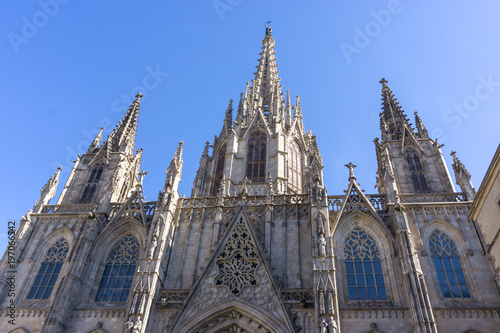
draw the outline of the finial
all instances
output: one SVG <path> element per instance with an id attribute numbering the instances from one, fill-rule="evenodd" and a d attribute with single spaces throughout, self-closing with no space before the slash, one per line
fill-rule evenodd
<path id="1" fill-rule="evenodd" d="M 266 23 L 265 21 L 266 31 L 266 36 L 272 36 L 272 30 L 270 25 L 271 21 L 267 21 Z"/>
<path id="2" fill-rule="evenodd" d="M 348 162 L 350 163 L 345 165 L 349 170 L 349 178 L 350 182 L 352 180 L 356 180 L 356 178 L 353 171 L 354 168 L 358 166 L 354 165 L 352 162 Z"/>
<path id="3" fill-rule="evenodd" d="M 383 78 L 378 82 L 381 83 L 384 87 L 387 86 L 388 81 L 384 78 Z"/>
<path id="4" fill-rule="evenodd" d="M 144 95 L 140 92 L 138 92 L 135 97 L 137 101 L 138 99 L 140 102 L 140 100 L 143 96 Z"/>
<path id="5" fill-rule="evenodd" d="M 203 156 L 208 156 L 209 147 L 210 143 L 209 141 L 206 141 L 203 153 Z"/>
<path id="6" fill-rule="evenodd" d="M 139 180 L 139 183 L 142 187 L 144 177 L 149 173 L 144 170 L 143 170 L 138 174 L 139 178 L 138 176 Z"/>

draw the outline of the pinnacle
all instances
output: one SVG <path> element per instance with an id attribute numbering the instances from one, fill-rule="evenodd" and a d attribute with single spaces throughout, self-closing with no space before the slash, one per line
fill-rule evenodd
<path id="1" fill-rule="evenodd" d="M 354 176 L 354 171 L 353 171 L 355 167 L 358 167 L 351 162 L 349 162 L 349 163 L 345 165 L 349 170 L 349 181 L 355 181 L 356 179 L 355 174 Z"/>

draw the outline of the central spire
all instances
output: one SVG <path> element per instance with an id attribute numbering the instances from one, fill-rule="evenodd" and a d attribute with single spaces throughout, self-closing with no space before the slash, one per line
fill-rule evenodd
<path id="1" fill-rule="evenodd" d="M 397 99 L 392 91 L 387 84 L 389 82 L 383 77 L 380 82 L 382 85 L 382 111 L 380 114 L 381 129 L 384 134 L 388 134 L 390 139 L 397 140 L 401 137 L 405 124 L 410 130 L 411 127 L 405 113 L 404 112 L 397 101 Z"/>
<path id="2" fill-rule="evenodd" d="M 140 105 L 141 98 L 144 96 L 139 92 L 135 97 L 135 99 L 129 107 L 124 116 L 115 129 L 113 135 L 112 146 L 116 149 L 120 149 L 125 142 L 125 146 L 133 146 L 134 145 L 137 127 Z"/>
<path id="3" fill-rule="evenodd" d="M 272 36 L 272 31 L 269 20 L 266 24 L 266 34 L 262 42 L 262 50 L 254 79 L 251 94 L 251 105 L 255 110 L 259 109 L 271 120 L 273 116 L 278 116 L 278 111 L 281 107 L 281 103 L 282 95 L 279 74 L 277 67 L 274 46 L 275 46 L 275 42 Z"/>

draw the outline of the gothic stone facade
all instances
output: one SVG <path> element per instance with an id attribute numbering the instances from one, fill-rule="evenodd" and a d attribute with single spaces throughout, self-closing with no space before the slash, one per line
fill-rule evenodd
<path id="1" fill-rule="evenodd" d="M 156 201 L 144 201 L 142 193 L 141 150 L 134 149 L 141 95 L 137 96 L 114 131 L 103 141 L 102 129 L 85 154 L 78 158 L 56 204 L 50 204 L 59 181 L 59 170 L 46 184 L 36 205 L 23 217 L 16 233 L 17 282 L 16 327 L 9 324 L 8 270 L 6 253 L 0 265 L 1 332 L 191 332 L 360 332 L 500 332 L 500 308 L 499 281 L 477 225 L 467 218 L 475 193 L 464 165 L 456 158 L 453 166 L 462 192 L 455 192 L 439 143 L 429 138 L 424 124 L 416 113 L 413 128 L 384 79 L 382 85 L 381 138 L 375 140 L 378 194 L 365 194 L 356 180 L 353 163 L 348 163 L 349 181 L 345 195 L 328 195 L 324 186 L 323 162 L 314 133 L 305 130 L 299 96 L 293 104 L 288 91 L 284 96 L 278 75 L 273 38 L 268 26 L 254 79 L 241 95 L 234 118 L 232 100 L 227 109 L 220 134 L 203 151 L 190 197 L 180 197 L 177 190 L 183 166 L 181 141 L 166 172 L 166 182 Z"/>

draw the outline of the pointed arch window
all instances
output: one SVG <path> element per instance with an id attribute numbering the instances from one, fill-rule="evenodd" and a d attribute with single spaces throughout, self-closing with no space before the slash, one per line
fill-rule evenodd
<path id="1" fill-rule="evenodd" d="M 356 226 L 345 240 L 344 247 L 345 260 L 348 294 L 349 300 L 386 300 L 387 298 L 379 251 L 376 243 L 373 238 L 362 229 Z"/>
<path id="2" fill-rule="evenodd" d="M 447 234 L 440 230 L 435 230 L 432 234 L 429 240 L 429 243 L 435 268 L 437 272 L 439 282 L 441 290 L 445 298 L 471 298 L 462 268 L 458 252 L 452 239 Z"/>
<path id="3" fill-rule="evenodd" d="M 248 141 L 247 152 L 247 160 L 246 177 L 252 182 L 265 182 L 266 165 L 267 149 L 267 138 L 265 134 L 260 131 L 254 131 L 250 136 Z"/>
<path id="4" fill-rule="evenodd" d="M 291 140 L 288 146 L 288 184 L 292 190 L 298 193 L 302 193 L 302 151 L 299 146 L 296 140 Z"/>
<path id="5" fill-rule="evenodd" d="M 126 302 L 129 294 L 137 264 L 139 260 L 139 243 L 133 235 L 129 234 L 119 241 L 112 250 L 106 264 L 103 275 L 101 279 L 95 300 L 97 302 Z"/>
<path id="6" fill-rule="evenodd" d="M 411 149 L 406 151 L 405 155 L 408 165 L 409 170 L 410 172 L 411 178 L 415 192 L 420 193 L 426 193 L 429 191 L 426 180 L 420 160 L 419 156 L 415 150 Z"/>
<path id="7" fill-rule="evenodd" d="M 52 245 L 47 252 L 29 293 L 27 299 L 47 299 L 49 298 L 54 287 L 63 264 L 68 252 L 69 246 L 68 242 L 65 239 L 61 238 Z"/>
<path id="8" fill-rule="evenodd" d="M 226 143 L 224 143 L 219 150 L 216 165 L 214 180 L 214 184 L 212 190 L 212 194 L 213 196 L 217 195 L 217 193 L 221 184 L 221 182 L 223 178 L 223 174 L 225 162 L 226 148 Z"/>
<path id="9" fill-rule="evenodd" d="M 92 202 L 92 199 L 96 190 L 98 184 L 101 178 L 103 171 L 103 166 L 102 164 L 93 168 L 92 170 L 86 186 L 82 195 L 80 199 L 80 203 L 88 203 Z"/>

